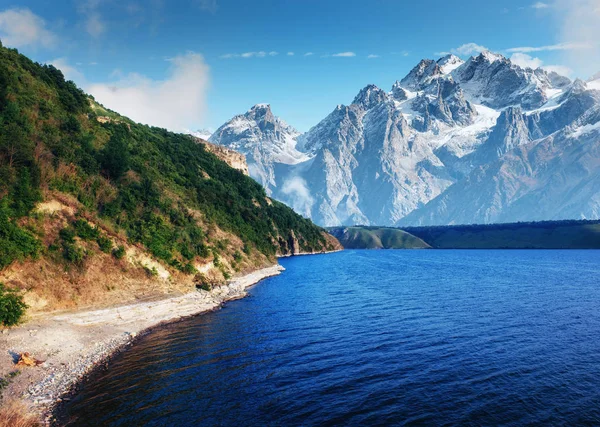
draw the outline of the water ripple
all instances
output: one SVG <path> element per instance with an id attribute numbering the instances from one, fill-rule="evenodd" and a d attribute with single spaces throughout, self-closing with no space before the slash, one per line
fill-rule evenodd
<path id="1" fill-rule="evenodd" d="M 63 422 L 68 425 L 103 426 L 248 425 L 265 426 L 296 425 L 326 426 L 337 425 L 600 425 L 600 251 L 348 251 L 325 256 L 282 259 L 287 272 L 253 288 L 251 298 L 230 303 L 225 309 L 158 329 L 116 358 L 108 371 L 97 373 L 65 409 Z"/>

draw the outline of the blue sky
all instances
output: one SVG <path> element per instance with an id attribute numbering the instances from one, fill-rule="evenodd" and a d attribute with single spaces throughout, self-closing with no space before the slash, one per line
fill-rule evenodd
<path id="1" fill-rule="evenodd" d="M 600 0 L 498 1 L 433 1 L 351 0 L 338 1 L 288 0 L 193 0 L 177 1 L 93 0 L 52 2 L 38 0 L 18 1 L 4 0 L 0 12 L 0 36 L 5 44 L 18 49 L 37 61 L 54 63 L 69 77 L 109 107 L 142 121 L 175 129 L 216 128 L 226 120 L 260 102 L 270 103 L 274 112 L 302 131 L 308 130 L 340 103 L 349 103 L 360 88 L 372 82 L 388 90 L 396 79 L 401 79 L 421 58 L 437 58 L 441 52 L 454 52 L 465 58 L 483 48 L 502 53 L 527 65 L 556 67 L 572 76 L 588 77 L 598 64 L 584 58 L 599 54 L 596 45 Z"/>

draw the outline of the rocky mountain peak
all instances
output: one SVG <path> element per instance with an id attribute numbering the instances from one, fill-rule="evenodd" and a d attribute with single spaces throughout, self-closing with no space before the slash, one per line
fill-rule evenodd
<path id="1" fill-rule="evenodd" d="M 271 110 L 270 104 L 261 103 L 253 106 L 245 115 L 249 118 L 256 120 L 260 120 L 273 121 L 275 118 Z"/>
<path id="2" fill-rule="evenodd" d="M 411 90 L 418 90 L 422 84 L 433 76 L 439 75 L 443 74 L 442 70 L 436 61 L 429 59 L 423 59 L 407 75 L 399 82 L 402 86 Z"/>
<path id="3" fill-rule="evenodd" d="M 400 81 L 395 81 L 389 93 L 372 84 L 362 88 L 350 105 L 340 105 L 307 132 L 301 135 L 272 114 L 268 105 L 260 103 L 244 115 L 236 116 L 210 139 L 239 150 L 247 156 L 251 176 L 263 184 L 269 194 L 323 225 L 354 224 L 422 224 L 531 219 L 531 214 L 543 217 L 600 217 L 600 200 L 597 196 L 598 159 L 600 123 L 600 75 L 587 82 L 571 80 L 554 72 L 521 67 L 498 53 L 483 52 L 465 61 L 452 54 L 436 60 L 423 59 Z M 546 202 L 543 215 L 534 210 L 538 197 Z M 564 185 L 563 176 L 568 176 L 577 184 L 572 188 Z M 547 196 L 552 192 L 561 193 L 556 199 Z M 569 168 L 570 164 L 580 165 L 579 169 Z M 589 154 L 580 156 L 579 148 Z M 553 161 L 564 157 L 570 161 Z"/>
<path id="4" fill-rule="evenodd" d="M 392 87 L 391 94 L 392 98 L 397 101 L 403 101 L 407 99 L 408 97 L 406 90 L 402 87 L 400 82 L 396 81 L 393 85 Z"/>
<path id="5" fill-rule="evenodd" d="M 484 61 L 491 64 L 497 61 L 508 61 L 503 55 L 499 54 L 487 50 L 480 53 L 477 58 L 480 61 Z"/>
<path id="6" fill-rule="evenodd" d="M 443 74 L 448 74 L 463 64 L 465 62 L 460 58 L 452 54 L 449 54 L 439 59 L 438 59 L 437 63 L 441 70 Z"/>
<path id="7" fill-rule="evenodd" d="M 369 84 L 359 92 L 351 104 L 359 105 L 366 109 L 370 109 L 375 105 L 379 104 L 388 100 L 388 96 L 386 92 L 373 84 Z"/>
<path id="8" fill-rule="evenodd" d="M 561 75 L 554 71 L 549 71 L 551 72 L 547 72 L 548 79 L 549 79 L 551 83 L 554 88 L 564 88 L 571 84 L 571 80 L 568 77 Z"/>

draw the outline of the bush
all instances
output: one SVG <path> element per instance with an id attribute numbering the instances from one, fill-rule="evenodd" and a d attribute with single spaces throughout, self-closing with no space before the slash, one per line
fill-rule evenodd
<path id="1" fill-rule="evenodd" d="M 69 262 L 73 264 L 81 265 L 85 257 L 85 252 L 83 248 L 79 247 L 74 243 L 66 242 L 66 240 L 63 244 L 63 258 Z"/>
<path id="2" fill-rule="evenodd" d="M 82 219 L 78 219 L 73 222 L 73 226 L 77 235 L 78 236 L 85 241 L 97 239 L 99 238 L 99 230 L 96 228 L 91 226 L 86 220 Z"/>
<path id="3" fill-rule="evenodd" d="M 59 231 L 59 237 L 66 243 L 74 243 L 75 239 L 75 233 L 72 229 L 68 228 L 64 228 Z"/>
<path id="4" fill-rule="evenodd" d="M 22 296 L 14 290 L 8 289 L 5 287 L 3 283 L 0 283 L 0 322 L 5 326 L 12 326 L 17 324 L 23 316 L 27 307 L 23 300 Z"/>
<path id="5" fill-rule="evenodd" d="M 193 274 L 197 273 L 197 271 L 195 267 L 190 263 L 186 263 L 182 268 L 181 271 L 187 274 Z"/>
<path id="6" fill-rule="evenodd" d="M 104 236 L 99 236 L 96 240 L 99 247 L 102 252 L 106 253 L 110 253 L 110 252 L 112 248 L 112 242 L 108 237 Z"/>
<path id="7" fill-rule="evenodd" d="M 124 258 L 126 252 L 124 246 L 122 245 L 120 245 L 112 251 L 112 255 L 117 259 L 121 259 Z"/>
<path id="8" fill-rule="evenodd" d="M 6 267 L 16 260 L 22 260 L 28 257 L 36 257 L 39 253 L 41 246 L 38 240 L 31 234 L 27 231 L 19 227 L 15 222 L 10 220 L 9 216 L 9 212 L 5 201 L 0 201 L 0 270 Z"/>

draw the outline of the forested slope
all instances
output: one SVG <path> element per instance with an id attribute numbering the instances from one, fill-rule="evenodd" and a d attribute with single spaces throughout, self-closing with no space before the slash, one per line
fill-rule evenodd
<path id="1" fill-rule="evenodd" d="M 31 302 L 42 307 L 59 307 L 94 303 L 105 300 L 104 290 L 119 289 L 118 278 L 130 288 L 120 294 L 130 298 L 189 285 L 201 275 L 215 275 L 223 280 L 237 272 L 272 263 L 277 255 L 299 252 L 314 252 L 335 249 L 339 243 L 321 229 L 283 204 L 268 198 L 259 184 L 217 158 L 191 137 L 136 123 L 104 108 L 69 81 L 54 66 L 37 64 L 16 51 L 0 46 L 0 281 L 29 293 Z"/>

